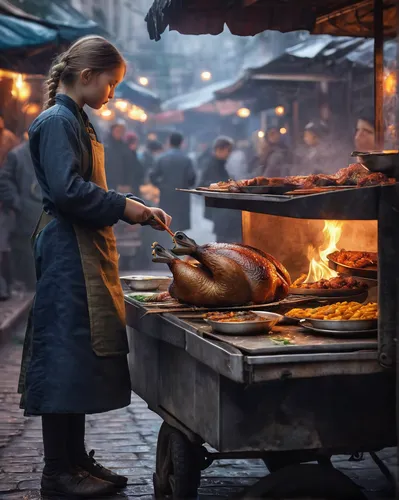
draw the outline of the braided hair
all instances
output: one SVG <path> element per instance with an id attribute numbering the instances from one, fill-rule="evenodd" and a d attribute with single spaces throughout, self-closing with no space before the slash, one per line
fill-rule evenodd
<path id="1" fill-rule="evenodd" d="M 49 77 L 46 82 L 47 88 L 47 101 L 45 105 L 45 110 L 55 105 L 55 100 L 57 92 L 61 79 L 63 73 L 67 67 L 67 59 L 64 53 L 58 59 L 53 65 L 50 70 Z"/>
<path id="2" fill-rule="evenodd" d="M 47 91 L 47 99 L 45 103 L 45 110 L 55 105 L 55 99 L 60 82 L 67 86 L 73 85 L 81 71 L 88 69 L 97 74 L 112 70 L 122 65 L 126 65 L 122 55 L 114 45 L 102 37 L 93 35 L 90 35 L 77 40 L 67 51 L 59 55 L 50 69 L 48 80 L 46 81 Z"/>

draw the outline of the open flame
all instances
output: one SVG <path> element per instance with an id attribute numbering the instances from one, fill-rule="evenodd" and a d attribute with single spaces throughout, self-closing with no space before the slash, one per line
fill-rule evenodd
<path id="1" fill-rule="evenodd" d="M 343 222 L 339 221 L 325 221 L 323 230 L 324 240 L 323 244 L 317 249 L 312 245 L 309 245 L 308 249 L 309 269 L 308 274 L 303 283 L 312 283 L 320 281 L 322 279 L 329 279 L 338 276 L 337 272 L 329 268 L 328 263 L 327 255 L 338 250 L 337 246 L 336 246 L 341 237 Z"/>

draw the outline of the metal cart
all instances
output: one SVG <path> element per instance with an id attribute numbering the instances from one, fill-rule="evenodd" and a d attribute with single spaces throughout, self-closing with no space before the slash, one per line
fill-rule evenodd
<path id="1" fill-rule="evenodd" d="M 156 497 L 196 498 L 202 468 L 208 467 L 214 459 L 233 458 L 262 458 L 272 473 L 249 491 L 252 497 L 267 493 L 271 497 L 302 493 L 305 497 L 352 499 L 364 497 L 350 480 L 331 466 L 330 457 L 335 454 L 350 454 L 369 451 L 385 474 L 389 475 L 374 452 L 396 444 L 395 409 L 395 341 L 398 319 L 396 314 L 398 299 L 396 254 L 399 231 L 397 204 L 398 185 L 386 187 L 358 188 L 305 196 L 280 196 L 203 193 L 208 205 L 298 218 L 378 220 L 379 248 L 379 339 L 331 339 L 304 336 L 297 327 L 281 327 L 296 340 L 293 345 L 278 345 L 265 338 L 240 343 L 212 334 L 205 326 L 173 314 L 148 314 L 144 306 L 127 298 L 127 317 L 130 346 L 129 362 L 133 390 L 147 402 L 150 409 L 160 415 L 164 421 L 159 434 L 154 482 Z M 204 447 L 205 442 L 217 451 L 213 453 Z M 302 465 L 310 461 L 317 461 L 316 465 Z"/>

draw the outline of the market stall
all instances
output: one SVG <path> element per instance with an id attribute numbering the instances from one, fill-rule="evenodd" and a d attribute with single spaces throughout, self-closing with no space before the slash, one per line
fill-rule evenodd
<path id="1" fill-rule="evenodd" d="M 136 294 L 127 296 L 128 328 L 131 348 L 130 365 L 133 388 L 164 421 L 158 440 L 157 467 L 154 483 L 158 498 L 171 492 L 177 497 L 195 495 L 201 471 L 215 459 L 263 457 L 271 472 L 283 467 L 294 489 L 299 487 L 297 480 L 305 472 L 300 464 L 297 470 L 286 466 L 318 459 L 307 486 L 306 495 L 326 495 L 334 486 L 337 498 L 354 498 L 352 488 L 343 478 L 330 478 L 330 457 L 335 454 L 354 454 L 360 451 L 374 453 L 382 448 L 396 445 L 395 416 L 395 375 L 388 369 L 394 366 L 397 292 L 394 281 L 396 265 L 392 250 L 397 243 L 397 214 L 392 201 L 397 195 L 397 183 L 389 186 L 354 187 L 307 195 L 278 195 L 201 191 L 192 191 L 206 198 L 206 203 L 214 207 L 245 211 L 244 242 L 253 246 L 253 234 L 258 235 L 257 248 L 266 251 L 270 249 L 261 243 L 259 221 L 251 218 L 251 212 L 276 215 L 285 230 L 290 219 L 358 220 L 378 220 L 378 260 L 379 306 L 378 335 L 339 333 L 333 336 L 329 333 L 306 331 L 300 326 L 284 325 L 274 327 L 270 334 L 257 336 L 228 335 L 215 331 L 204 319 L 203 315 L 213 310 L 233 312 L 239 310 L 271 311 L 283 314 L 294 308 L 346 301 L 365 301 L 364 291 L 351 296 L 320 297 L 317 290 L 307 297 L 294 292 L 284 299 L 273 303 L 239 307 L 195 307 L 172 303 L 140 303 Z M 324 490 L 314 485 L 314 474 L 323 478 Z M 218 451 L 215 455 L 203 447 L 205 442 Z M 262 487 L 270 493 L 269 482 Z"/>
<path id="2" fill-rule="evenodd" d="M 271 473 L 246 493 L 246 498 L 263 496 L 288 498 L 293 493 L 308 498 L 365 498 L 355 485 L 331 466 L 331 455 L 369 452 L 388 479 L 395 481 L 376 453 L 383 448 L 396 445 L 396 333 L 399 327 L 397 313 L 399 290 L 397 286 L 398 210 L 398 154 L 363 158 L 370 171 L 358 164 L 333 175 L 283 179 L 269 179 L 221 183 L 191 191 L 205 198 L 206 206 L 218 209 L 243 211 L 243 243 L 249 245 L 238 269 L 224 260 L 229 250 L 215 248 L 212 262 L 204 258 L 205 250 L 179 233 L 175 233 L 172 254 L 158 245 L 154 245 L 154 258 L 169 265 L 174 277 L 169 299 L 148 299 L 145 294 L 126 294 L 130 354 L 129 360 L 133 388 L 164 421 L 159 434 L 154 485 L 156 497 L 196 498 L 201 472 L 217 458 L 262 458 Z M 258 12 L 258 19 L 271 19 L 274 24 L 262 27 L 285 31 L 297 28 L 331 32 L 331 25 L 342 35 L 356 19 L 361 28 L 352 32 L 363 37 L 374 18 L 376 30 L 376 123 L 381 139 L 382 93 L 382 16 L 384 4 L 376 0 L 373 18 L 371 2 L 312 3 L 312 15 L 283 16 L 274 4 L 258 0 L 239 7 L 241 17 L 231 9 L 217 19 L 210 16 L 199 16 L 200 2 L 190 2 L 178 15 L 169 1 L 161 24 L 151 34 L 157 38 L 168 24 L 184 32 L 217 32 L 225 22 L 239 34 L 247 34 L 251 13 Z M 347 254 L 337 239 L 325 245 L 303 270 L 306 277 L 283 281 L 282 253 L 291 276 L 295 248 L 286 249 L 283 243 L 291 239 L 307 244 L 308 228 L 314 221 L 325 221 L 325 230 L 331 221 L 336 229 L 342 220 L 352 234 L 352 256 Z M 263 301 L 245 293 L 245 281 L 241 280 L 240 272 L 254 256 L 257 264 L 264 259 L 274 263 L 276 273 L 272 293 Z M 279 322 L 264 328 L 262 336 L 221 332 L 218 323 L 244 324 L 254 322 L 246 314 L 264 315 L 279 314 Z M 183 252 L 201 263 L 182 273 L 177 258 L 181 253 L 182 242 L 196 251 Z M 375 321 L 366 329 L 354 331 L 349 323 L 359 317 L 354 311 L 363 311 L 360 321 Z M 309 278 L 314 270 L 314 262 L 337 273 Z M 386 33 L 392 32 L 392 5 L 385 4 L 389 8 L 385 17 Z M 208 295 L 202 284 L 208 279 L 221 294 Z M 156 2 L 147 19 L 150 29 L 161 4 Z M 372 234 L 368 240 L 357 240 L 359 227 Z M 366 257 L 368 264 L 353 264 L 354 255 Z M 379 250 L 374 254 L 366 241 L 373 241 Z M 357 278 L 368 278 L 368 288 L 357 282 Z M 261 26 L 251 18 L 253 34 Z M 344 283 L 330 293 L 337 279 Z M 352 279 L 356 281 L 355 290 L 348 291 Z"/>

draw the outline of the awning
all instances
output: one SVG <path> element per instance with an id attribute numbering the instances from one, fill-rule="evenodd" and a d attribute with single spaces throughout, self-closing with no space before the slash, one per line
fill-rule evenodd
<path id="1" fill-rule="evenodd" d="M 170 111 L 174 110 L 181 111 L 186 111 L 203 107 L 203 111 L 217 112 L 216 108 L 208 106 L 215 100 L 215 92 L 232 84 L 233 80 L 226 80 L 214 83 L 192 92 L 175 97 L 164 102 L 161 107 L 163 111 Z"/>
<path id="2" fill-rule="evenodd" d="M 158 112 L 160 108 L 160 100 L 158 96 L 154 93 L 135 83 L 131 81 L 123 81 L 117 88 L 115 95 L 116 98 L 125 99 L 149 112 Z"/>
<path id="3" fill-rule="evenodd" d="M 0 14 L 0 68 L 19 73 L 32 74 L 45 74 L 48 70 L 48 62 L 53 57 L 56 52 L 58 35 L 57 31 L 35 22 L 16 18 Z"/>
<path id="4" fill-rule="evenodd" d="M 327 35 L 313 35 L 300 43 L 288 48 L 276 58 L 266 58 L 253 61 L 252 66 L 245 60 L 243 73 L 230 85 L 216 92 L 216 98 L 221 99 L 243 99 L 258 98 L 260 93 L 265 92 L 267 83 L 267 91 L 270 95 L 275 94 L 271 88 L 281 91 L 288 90 L 294 81 L 296 86 L 302 83 L 333 81 L 340 79 L 341 68 L 335 68 L 335 62 L 342 59 L 365 42 L 361 39 L 346 37 L 334 37 Z"/>
<path id="5" fill-rule="evenodd" d="M 304 30 L 317 34 L 345 35 L 352 36 L 369 37 L 373 35 L 373 0 L 288 0 L 279 2 L 268 0 L 243 0 L 239 1 L 225 0 L 155 0 L 146 17 L 148 31 L 151 39 L 159 40 L 161 35 L 169 25 L 169 30 L 176 30 L 183 34 L 220 34 L 226 25 L 234 35 L 249 36 L 268 30 L 277 30 L 281 32 Z M 384 25 L 384 31 L 386 36 L 396 36 L 396 0 L 385 0 Z"/>
<path id="6" fill-rule="evenodd" d="M 63 0 L 0 0 L 0 12 L 4 14 L 12 15 L 38 21 L 43 21 L 49 26 L 58 30 L 61 41 L 69 43 L 83 36 L 91 34 L 95 34 L 109 37 L 108 33 L 96 23 L 92 20 L 85 17 L 68 2 Z"/>

